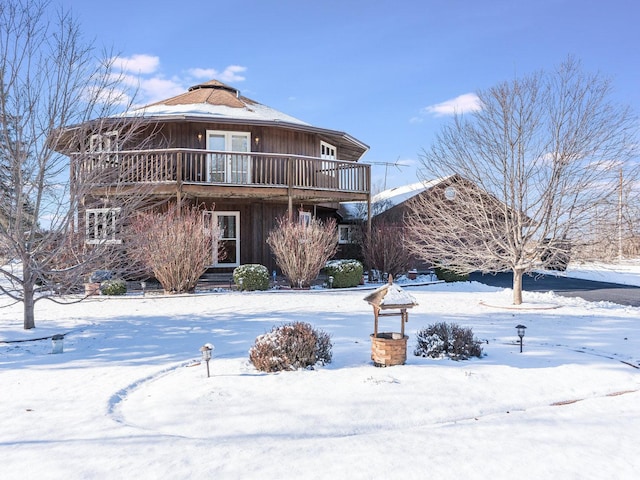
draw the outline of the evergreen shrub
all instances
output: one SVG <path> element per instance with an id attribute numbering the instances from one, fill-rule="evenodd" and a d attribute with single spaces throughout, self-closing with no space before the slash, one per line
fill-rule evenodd
<path id="1" fill-rule="evenodd" d="M 472 329 L 461 327 L 456 324 L 452 324 L 442 322 L 431 325 L 417 332 L 417 345 L 414 351 L 414 355 L 418 356 L 434 358 L 448 357 L 454 360 L 465 360 L 471 357 L 482 357 L 482 352 L 481 341 L 477 340 L 473 335 Z"/>
<path id="2" fill-rule="evenodd" d="M 363 273 L 363 264 L 357 260 L 349 259 L 351 260 L 334 260 L 327 262 L 324 269 L 326 274 L 333 277 L 332 288 L 340 288 L 353 287 L 359 285 L 361 281 Z"/>
<path id="3" fill-rule="evenodd" d="M 234 283 L 243 290 L 251 291 L 258 290 L 267 290 L 269 287 L 269 272 L 265 266 L 258 264 L 245 264 L 234 269 L 233 274 Z M 239 282 L 241 278 L 243 282 Z"/>
<path id="4" fill-rule="evenodd" d="M 105 281 L 101 283 L 100 287 L 100 291 L 102 295 L 125 295 L 127 291 L 127 287 L 125 281 L 121 279 L 111 279 Z"/>
<path id="5" fill-rule="evenodd" d="M 445 268 L 439 267 L 435 267 L 434 270 L 436 275 L 439 280 L 442 280 L 448 283 L 453 282 L 464 282 L 469 280 L 469 274 L 461 274 Z"/>

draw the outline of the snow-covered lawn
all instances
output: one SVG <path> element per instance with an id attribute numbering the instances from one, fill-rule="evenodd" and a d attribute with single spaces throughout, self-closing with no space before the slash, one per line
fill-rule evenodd
<path id="1" fill-rule="evenodd" d="M 624 260 L 615 264 L 597 263 L 589 263 L 585 264 L 571 263 L 568 268 L 565 274 L 570 277 L 591 280 L 616 283 L 635 286 L 640 286 L 640 260 Z"/>
<path id="2" fill-rule="evenodd" d="M 550 478 L 567 479 L 638 478 L 640 467 L 640 309 L 543 294 L 524 293 L 527 306 L 560 306 L 548 309 L 509 310 L 484 306 L 508 304 L 512 292 L 473 283 L 405 287 L 420 303 L 409 312 L 407 365 L 376 369 L 370 359 L 373 313 L 364 299 L 367 290 L 329 291 L 228 292 L 172 297 L 156 296 L 100 297 L 78 304 L 61 306 L 47 302 L 38 304 L 35 331 L 23 332 L 19 304 L 0 311 L 0 375 L 0 479 L 158 479 L 297 479 Z M 248 361 L 248 351 L 257 336 L 283 322 L 306 321 L 332 335 L 333 363 L 313 370 L 268 374 L 257 372 Z M 471 327 L 475 335 L 484 341 L 484 358 L 458 362 L 414 357 L 415 331 L 440 320 Z M 9 340 L 45 337 L 65 332 L 64 354 L 51 354 L 51 340 L 5 343 Z M 200 360 L 199 348 L 208 341 L 215 346 L 209 379 Z M 399 331 L 399 317 L 381 318 L 381 331 Z M 519 353 L 515 325 L 527 325 L 523 354 Z"/>

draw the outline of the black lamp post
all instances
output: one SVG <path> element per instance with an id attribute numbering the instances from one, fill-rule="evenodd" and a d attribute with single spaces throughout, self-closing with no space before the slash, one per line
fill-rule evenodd
<path id="1" fill-rule="evenodd" d="M 206 344 L 200 348 L 200 350 L 202 354 L 202 359 L 206 362 L 207 370 L 207 377 L 210 377 L 209 362 L 211 358 L 211 353 L 214 348 L 212 344 Z"/>
<path id="2" fill-rule="evenodd" d="M 517 329 L 517 333 L 520 340 L 520 353 L 522 353 L 523 349 L 523 338 L 525 335 L 526 326 L 520 324 L 515 327 Z"/>

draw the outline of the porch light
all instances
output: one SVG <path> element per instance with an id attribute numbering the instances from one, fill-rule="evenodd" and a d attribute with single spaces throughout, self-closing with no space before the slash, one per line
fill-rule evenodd
<path id="1" fill-rule="evenodd" d="M 254 140 L 256 146 L 258 145 L 260 141 L 260 137 L 255 137 Z"/>
<path id="2" fill-rule="evenodd" d="M 200 132 L 198 132 L 197 136 L 198 142 L 201 142 L 203 137 L 203 134 Z"/>
<path id="3" fill-rule="evenodd" d="M 208 343 L 204 345 L 200 348 L 200 350 L 202 355 L 202 359 L 206 362 L 207 370 L 207 377 L 210 377 L 209 362 L 211 358 L 212 352 L 214 350 L 214 346 L 212 344 Z"/>
<path id="4" fill-rule="evenodd" d="M 523 338 L 525 335 L 526 326 L 520 324 L 515 327 L 517 330 L 517 334 L 520 340 L 520 353 L 522 353 L 523 349 Z"/>

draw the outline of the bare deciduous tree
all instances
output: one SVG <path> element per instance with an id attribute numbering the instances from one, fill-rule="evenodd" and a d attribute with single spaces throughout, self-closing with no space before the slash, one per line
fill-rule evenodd
<path id="1" fill-rule="evenodd" d="M 280 218 L 276 228 L 269 233 L 267 241 L 276 258 L 276 262 L 289 281 L 291 286 L 299 288 L 308 287 L 326 263 L 337 251 L 336 227 L 335 220 L 329 219 L 325 223 L 313 217 L 308 225 L 301 222 L 290 221 L 286 218 Z"/>
<path id="2" fill-rule="evenodd" d="M 113 71 L 113 54 L 98 58 L 92 45 L 84 43 L 78 24 L 70 14 L 63 10 L 52 12 L 48 1 L 5 0 L 0 5 L 0 158 L 2 181 L 0 243 L 5 261 L 0 268 L 0 292 L 24 304 L 24 329 L 35 328 L 34 303 L 43 298 L 64 301 L 58 294 L 68 292 L 82 282 L 83 277 L 107 255 L 112 256 L 120 244 L 107 237 L 110 232 L 101 230 L 93 245 L 87 246 L 84 241 L 84 219 L 76 219 L 78 203 L 88 199 L 89 189 L 96 185 L 110 183 L 99 199 L 105 205 L 113 206 L 124 218 L 143 195 L 130 195 L 123 201 L 118 195 L 118 181 L 104 178 L 107 169 L 87 169 L 91 162 L 117 161 L 117 156 L 102 141 L 99 155 L 90 141 L 109 131 L 119 133 L 119 142 L 123 142 L 136 131 L 136 118 L 123 119 L 113 114 L 127 109 L 126 98 L 122 92 L 120 79 Z M 68 156 L 70 151 L 78 152 L 70 163 Z M 99 120 L 87 122 L 91 119 L 110 119 L 106 122 Z M 82 182 L 77 176 L 82 169 Z M 75 124 L 78 128 L 64 128 Z M 115 221 L 109 224 L 115 229 Z"/>
<path id="3" fill-rule="evenodd" d="M 390 274 L 394 277 L 406 272 L 410 263 L 410 255 L 405 242 L 404 225 L 400 222 L 396 222 L 392 223 L 384 221 L 376 221 L 372 226 L 371 233 L 364 235 L 362 247 L 365 264 L 370 268 L 377 270 L 384 273 Z"/>
<path id="4" fill-rule="evenodd" d="M 434 191 L 415 201 L 408 219 L 412 251 L 425 259 L 457 272 L 511 270 L 513 274 L 513 303 L 522 303 L 522 275 L 545 265 L 540 260 L 566 254 L 567 244 L 574 246 L 590 240 L 583 234 L 594 220 L 594 206 L 617 200 L 621 168 L 629 181 L 634 177 L 629 161 L 635 155 L 630 146 L 635 145 L 636 125 L 630 110 L 611 101 L 611 83 L 600 75 L 583 73 L 579 61 L 569 58 L 553 72 L 534 74 L 503 83 L 477 94 L 482 108 L 468 116 L 456 115 L 453 122 L 443 128 L 431 148 L 422 154 L 422 180 L 447 177 L 457 173 L 464 181 L 448 190 Z"/>
<path id="5" fill-rule="evenodd" d="M 206 225 L 201 211 L 194 208 L 182 208 L 172 207 L 165 213 L 149 213 L 139 214 L 132 222 L 127 244 L 131 257 L 148 268 L 162 285 L 166 293 L 178 293 L 193 292 L 199 279 L 211 263 L 213 238 L 219 238 L 216 226 Z"/>

